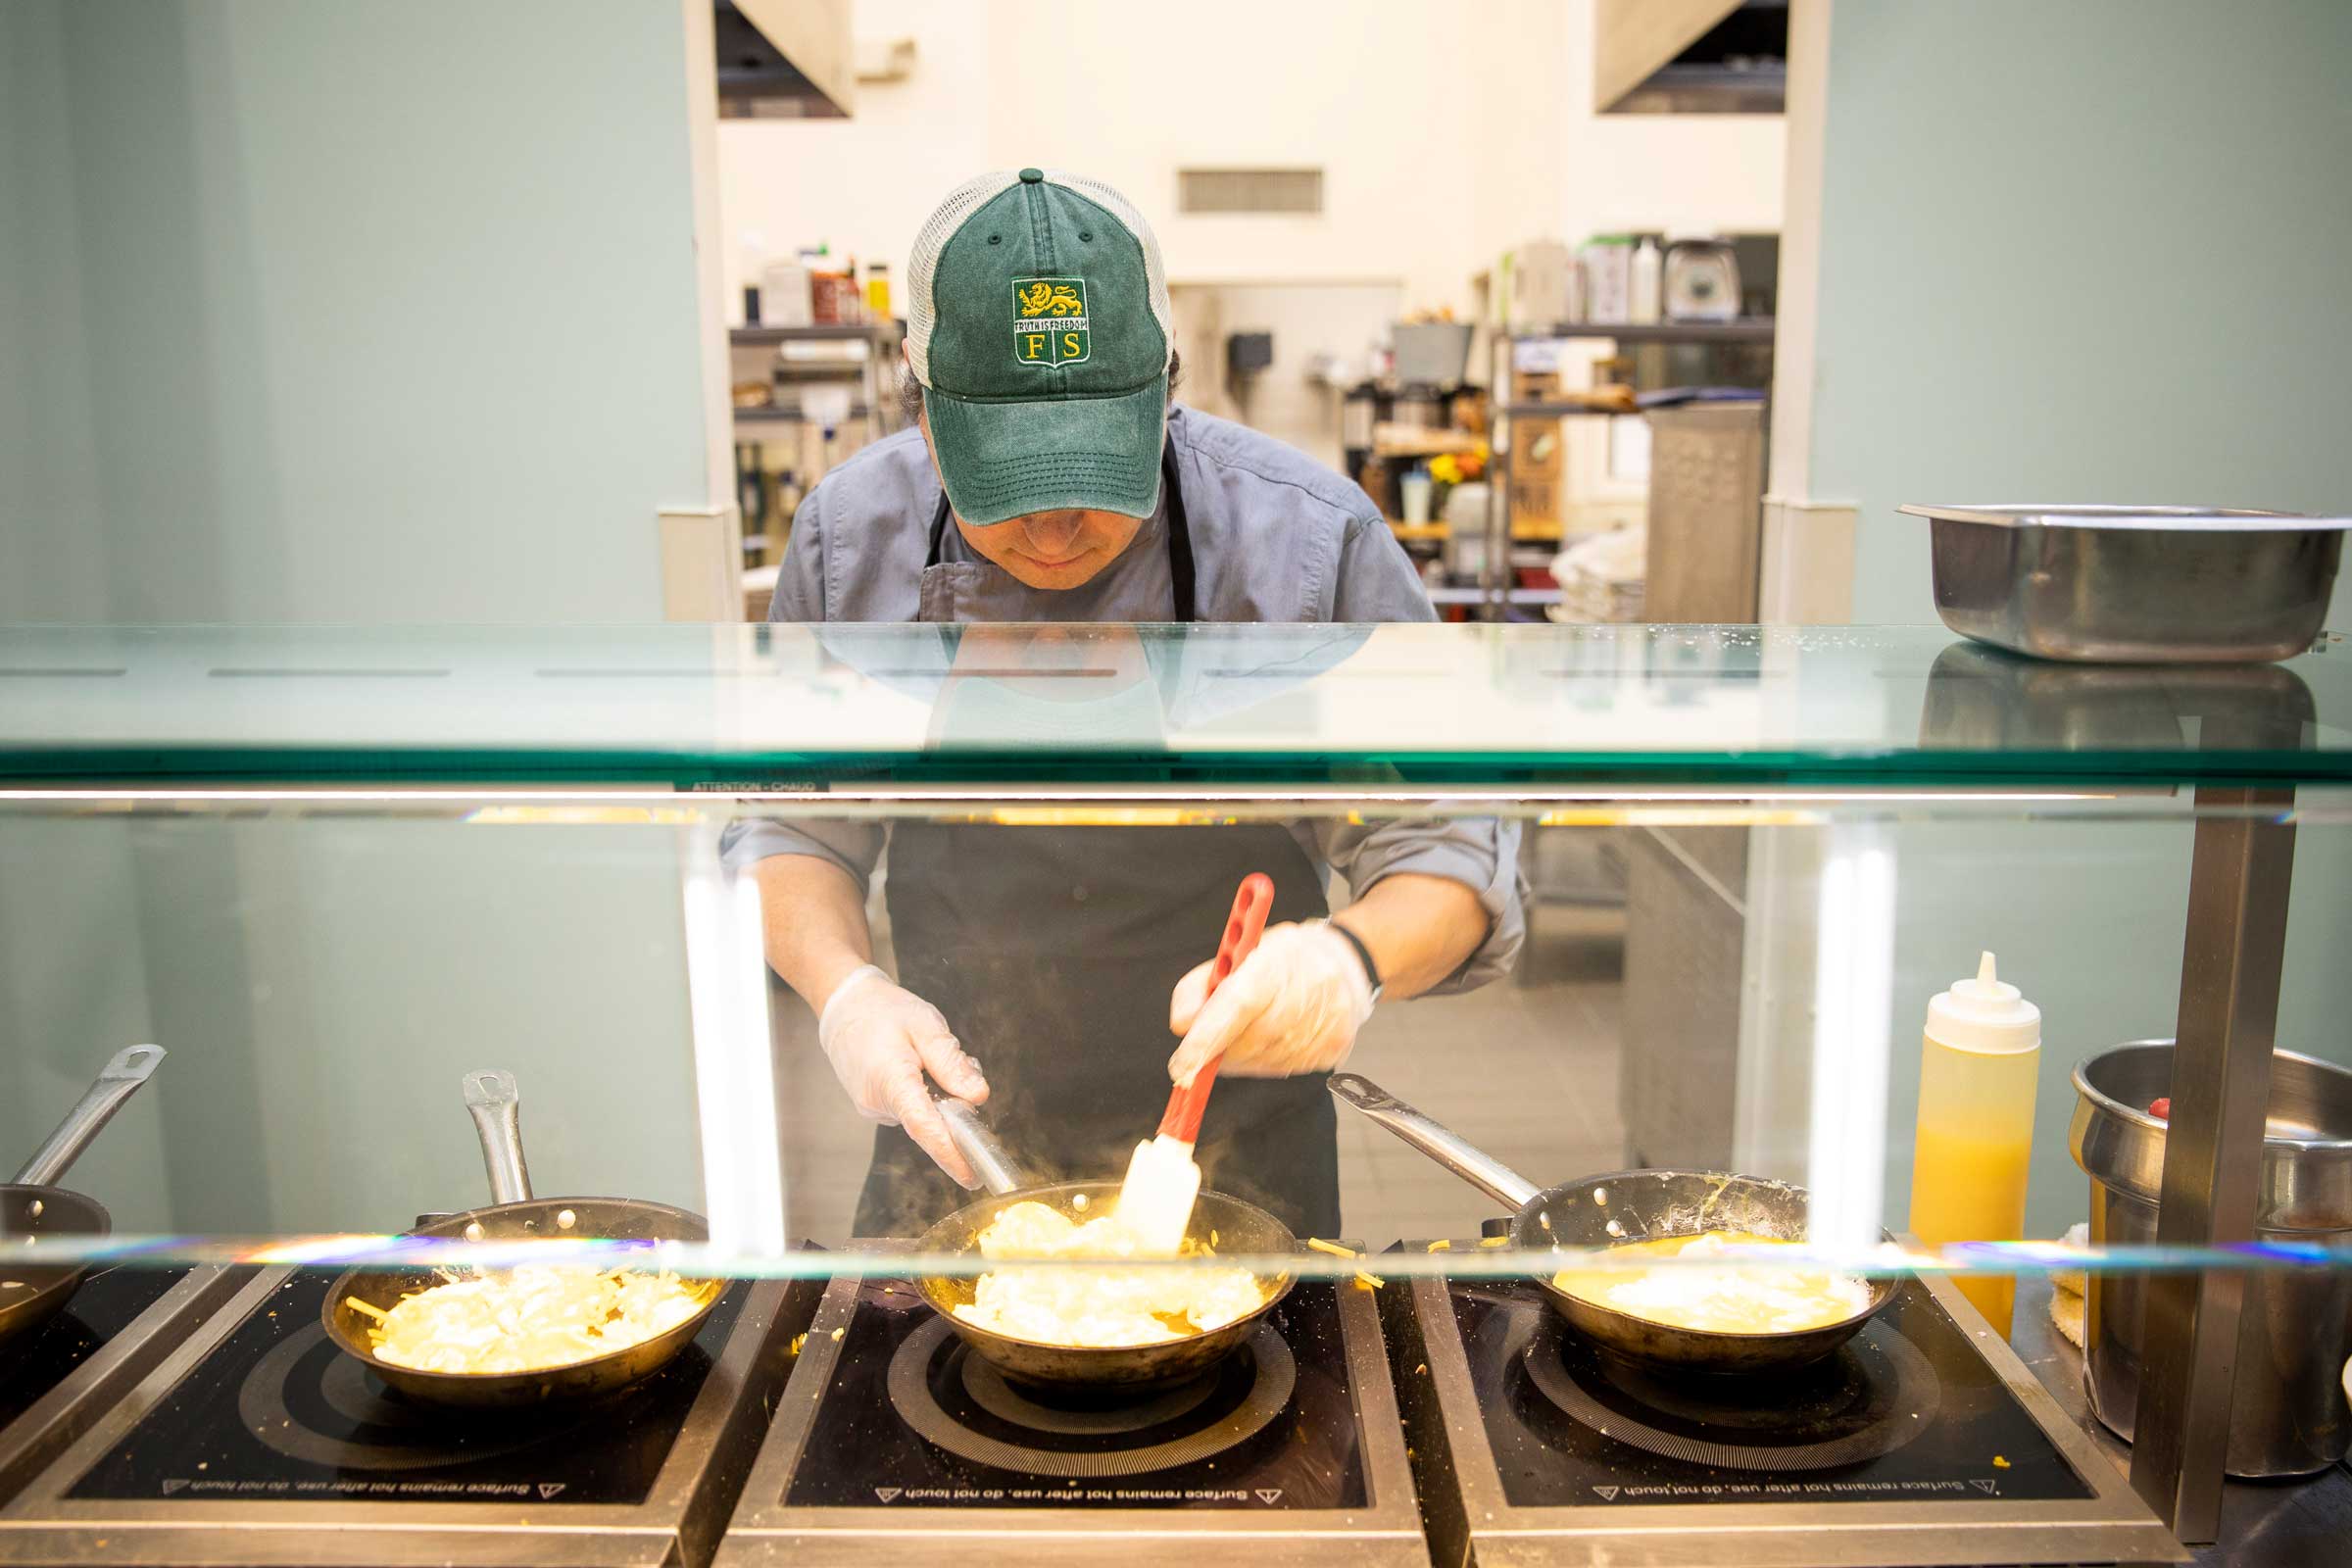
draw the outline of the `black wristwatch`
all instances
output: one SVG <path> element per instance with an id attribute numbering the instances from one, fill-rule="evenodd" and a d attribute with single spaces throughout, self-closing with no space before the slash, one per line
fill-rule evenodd
<path id="1" fill-rule="evenodd" d="M 1370 983 L 1371 1000 L 1375 1004 L 1380 1001 L 1384 990 L 1384 982 L 1368 946 L 1352 931 L 1333 920 L 1326 920 L 1326 925 L 1344 939 L 1354 952 Z"/>

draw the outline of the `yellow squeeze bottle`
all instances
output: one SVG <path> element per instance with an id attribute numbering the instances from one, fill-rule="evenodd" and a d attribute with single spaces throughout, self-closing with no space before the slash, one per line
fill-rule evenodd
<path id="1" fill-rule="evenodd" d="M 1994 955 L 1985 952 L 1976 977 L 1959 981 L 1928 1004 L 1908 1228 L 1933 1247 L 1961 1242 L 2018 1240 L 2023 1235 L 2040 1042 L 2040 1009 L 2023 999 L 2018 987 L 1996 979 Z M 1998 1333 L 2007 1338 L 2013 1314 L 2015 1282 L 2012 1276 L 1961 1276 L 1953 1282 Z"/>

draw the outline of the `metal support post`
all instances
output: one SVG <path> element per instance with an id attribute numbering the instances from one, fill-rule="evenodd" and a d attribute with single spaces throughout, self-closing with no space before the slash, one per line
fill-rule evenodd
<path id="1" fill-rule="evenodd" d="M 1498 324 L 1494 330 L 1490 362 L 1491 429 L 1485 548 L 1481 567 L 1481 585 L 1486 594 L 1481 617 L 1494 622 L 1507 619 L 1507 590 L 1513 574 L 1509 565 L 1510 545 L 1508 480 L 1511 442 L 1516 438 L 1515 421 L 1502 411 L 1511 399 L 1514 363 L 1513 339 L 1506 326 Z"/>
<path id="2" fill-rule="evenodd" d="M 2294 842 L 2291 790 L 2199 789 L 2158 1230 L 2160 1246 L 2191 1247 L 2252 1240 L 2279 994 Z M 2212 1544 L 2218 1533 L 2231 1395 L 2246 1276 L 2240 1270 L 2160 1275 L 2148 1287 L 2131 1483 L 2184 1544 Z"/>

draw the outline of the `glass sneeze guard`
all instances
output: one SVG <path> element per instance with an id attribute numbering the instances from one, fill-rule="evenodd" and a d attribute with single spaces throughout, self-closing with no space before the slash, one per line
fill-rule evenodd
<path id="1" fill-rule="evenodd" d="M 2278 666 L 2173 669 L 2055 665 L 2011 658 L 1928 627 L 1090 626 L 647 626 L 612 627 L 0 627 L 0 772 L 20 783 L 58 777 L 87 784 L 247 779 L 336 784 L 593 782 L 811 787 L 839 777 L 877 782 L 1322 784 L 1338 781 L 1501 788 L 1544 782 L 1857 786 L 2342 780 L 2352 777 L 2352 649 L 2330 634 L 2310 655 Z"/>
<path id="2" fill-rule="evenodd" d="M 1062 844 L 1084 904 L 1086 846 L 1147 844 L 1180 867 L 1189 834 L 1284 827 L 1327 874 L 1380 835 L 1502 827 L 1526 883 L 1527 945 L 1466 995 L 1383 1003 L 1348 1062 L 1544 1185 L 1642 1166 L 1749 1172 L 1812 1189 L 1808 1262 L 1873 1279 L 1931 1272 L 2147 1275 L 2153 1424 L 2151 1495 L 2217 1468 L 2192 1446 L 2229 1388 L 2215 1361 L 2252 1279 L 2352 1268 L 2342 1234 L 2253 1230 L 2271 1046 L 2352 1065 L 2340 964 L 2352 834 L 2352 652 L 2332 634 L 2297 661 L 2248 669 L 2064 666 L 2015 660 L 1928 628 L 1351 626 L 442 627 L 0 629 L 0 1132 L 29 1149 L 113 1050 L 154 1039 L 172 1055 L 73 1174 L 118 1213 L 113 1236 L 42 1238 L 42 1261 L 318 1267 L 514 1261 L 492 1247 L 410 1234 L 420 1217 L 480 1206 L 486 1188 L 455 1084 L 472 1068 L 513 1069 L 541 1191 L 650 1197 L 709 1216 L 712 1240 L 659 1254 L 689 1273 L 969 1279 L 1004 1266 L 963 1247 L 912 1254 L 856 1247 L 855 1204 L 873 1138 L 826 1068 L 808 1008 L 766 973 L 778 907 L 725 855 L 730 833 L 775 827 L 853 846 L 890 971 L 892 854 L 980 831 Z M 1904 1238 L 1921 1007 L 1988 947 L 2045 1007 L 2028 1237 L 1935 1252 Z M 1548 1278 L 1559 1257 L 1480 1232 L 1504 1206 L 1335 1105 L 1342 1226 L 1295 1252 L 1195 1259 L 1380 1291 L 1416 1278 Z M 2058 1240 L 2086 1196 L 2072 1151 L 2076 1062 L 2179 1033 L 2162 1231 L 2150 1241 L 2082 1248 Z M 1114 1178 L 1158 1108 L 1103 1096 L 1096 1148 L 1050 1174 Z M 1060 1012 L 1043 984 L 1032 1016 L 954 1019 L 985 1063 L 1011 1030 L 1054 1037 Z M 1153 1070 L 1172 1040 L 1148 1016 L 1129 1047 Z M 1103 911 L 1105 953 L 1129 931 Z"/>

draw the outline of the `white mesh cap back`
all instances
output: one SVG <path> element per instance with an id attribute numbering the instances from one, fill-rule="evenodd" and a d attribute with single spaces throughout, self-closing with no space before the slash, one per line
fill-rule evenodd
<path id="1" fill-rule="evenodd" d="M 906 349 L 909 365 L 918 382 L 929 388 L 928 350 L 936 319 L 933 298 L 937 263 L 948 241 L 976 210 L 1018 182 L 1018 172 L 999 171 L 975 176 L 953 190 L 922 227 L 912 247 L 907 281 L 908 305 Z M 1059 170 L 1046 170 L 1046 178 L 1080 194 L 1105 209 L 1138 239 L 1144 253 L 1150 308 L 1172 354 L 1174 341 L 1172 311 L 1164 269 L 1154 233 L 1137 209 L 1120 193 L 1103 182 Z"/>
<path id="2" fill-rule="evenodd" d="M 1017 172 L 1002 171 L 977 175 L 953 190 L 919 231 L 911 252 L 908 276 L 908 318 L 906 348 L 909 364 L 918 382 L 929 387 L 928 348 L 936 320 L 933 300 L 936 266 L 948 241 L 973 212 L 1018 181 Z"/>
<path id="3" fill-rule="evenodd" d="M 1146 268 L 1150 308 L 1172 354 L 1174 341 L 1172 310 L 1165 272 L 1154 232 L 1137 209 L 1120 193 L 1102 181 L 1061 170 L 1045 170 L 1047 180 L 1065 186 L 1105 209 L 1136 237 L 1142 247 Z"/>

